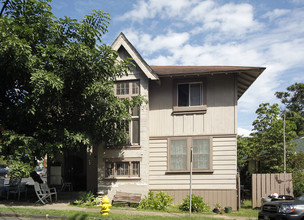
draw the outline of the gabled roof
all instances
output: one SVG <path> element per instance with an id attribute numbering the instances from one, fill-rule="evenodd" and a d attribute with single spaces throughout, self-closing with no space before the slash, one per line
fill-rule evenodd
<path id="1" fill-rule="evenodd" d="M 258 77 L 266 68 L 264 67 L 255 67 L 233 66 L 151 66 L 152 70 L 160 77 L 167 77 L 190 76 L 206 75 L 223 74 L 230 74 L 237 73 L 238 100 L 245 92 Z"/>
<path id="2" fill-rule="evenodd" d="M 237 74 L 237 84 L 238 100 L 266 68 L 264 67 L 255 67 L 233 66 L 149 66 L 141 56 L 135 48 L 129 41 L 123 33 L 120 33 L 112 45 L 112 49 L 118 51 L 122 46 L 126 50 L 134 61 L 141 69 L 147 77 L 152 80 L 158 80 L 163 77 L 170 77 L 193 76 L 205 75 L 224 74 Z"/>
<path id="3" fill-rule="evenodd" d="M 141 69 L 147 77 L 148 78 L 152 80 L 156 80 L 160 79 L 158 77 L 137 51 L 135 48 L 129 41 L 122 32 L 119 35 L 113 43 L 112 45 L 112 49 L 118 51 L 122 45 L 129 54 L 134 61 Z"/>

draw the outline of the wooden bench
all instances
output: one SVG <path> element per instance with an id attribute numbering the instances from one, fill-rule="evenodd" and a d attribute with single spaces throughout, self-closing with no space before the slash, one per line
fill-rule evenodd
<path id="1" fill-rule="evenodd" d="M 141 200 L 141 196 L 143 195 L 137 193 L 133 193 L 121 192 L 117 191 L 113 198 L 112 203 L 112 204 L 117 203 L 123 204 L 124 203 L 135 203 L 139 204 Z"/>

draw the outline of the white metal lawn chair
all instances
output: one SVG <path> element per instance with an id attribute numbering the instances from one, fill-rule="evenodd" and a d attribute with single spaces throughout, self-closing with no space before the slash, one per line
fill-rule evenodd
<path id="1" fill-rule="evenodd" d="M 44 194 L 48 194 L 52 195 L 50 197 L 51 203 L 52 201 L 52 196 L 55 196 L 55 200 L 57 201 L 57 192 L 55 187 L 53 187 L 49 188 L 47 184 L 48 183 L 41 183 L 40 186 L 41 190 Z"/>
<path id="2" fill-rule="evenodd" d="M 34 186 L 35 192 L 38 198 L 38 201 L 37 199 L 36 203 L 40 201 L 43 204 L 49 203 L 48 202 L 49 199 L 51 202 L 51 194 L 47 193 L 45 193 L 41 190 L 40 185 L 38 182 L 34 182 Z"/>
<path id="3" fill-rule="evenodd" d="M 65 178 L 61 177 L 61 182 L 62 186 L 61 187 L 61 191 L 65 191 L 63 190 L 68 189 L 70 192 L 72 190 L 73 192 L 73 186 L 71 182 L 68 182 L 64 181 L 64 179 Z"/>

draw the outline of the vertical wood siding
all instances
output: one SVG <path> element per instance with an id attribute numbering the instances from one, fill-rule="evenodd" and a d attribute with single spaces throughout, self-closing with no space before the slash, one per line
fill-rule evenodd
<path id="1" fill-rule="evenodd" d="M 193 195 L 199 196 L 203 197 L 203 201 L 209 205 L 211 210 L 214 208 L 217 203 L 220 203 L 223 208 L 227 206 L 232 207 L 233 211 L 237 209 L 237 195 L 236 190 L 213 189 L 212 189 L 210 190 L 194 190 L 192 191 Z M 174 198 L 174 204 L 178 204 L 182 203 L 185 198 L 189 195 L 189 190 L 170 190 L 166 189 L 164 190 L 151 190 L 156 193 L 160 191 L 166 192 Z"/>
<path id="2" fill-rule="evenodd" d="M 278 174 L 252 174 L 252 208 L 261 207 L 262 203 L 261 202 L 262 197 L 266 197 L 274 193 L 278 193 L 280 195 L 289 195 L 293 196 L 292 174 L 290 173 L 282 173 Z"/>
<path id="3" fill-rule="evenodd" d="M 150 108 L 150 117 L 149 121 L 150 127 L 150 136 L 165 136 L 215 134 L 235 134 L 237 129 L 236 126 L 236 102 L 235 104 L 236 97 L 234 77 L 229 75 L 223 75 L 219 76 L 211 76 L 207 77 L 206 102 L 207 106 L 207 110 L 206 114 L 178 115 L 173 115 L 173 80 L 170 78 L 163 78 L 160 85 L 154 82 L 150 84 L 149 102 Z"/>

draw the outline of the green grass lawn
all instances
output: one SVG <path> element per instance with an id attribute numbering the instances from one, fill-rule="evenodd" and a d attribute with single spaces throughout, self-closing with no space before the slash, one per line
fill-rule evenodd
<path id="1" fill-rule="evenodd" d="M 110 213 L 108 217 L 101 215 L 99 211 L 100 209 L 96 207 L 91 207 L 93 211 L 96 208 L 96 212 L 94 211 L 87 212 L 83 211 L 59 210 L 32 209 L 18 208 L 14 207 L 10 207 L 0 208 L 0 214 L 3 213 L 21 214 L 22 216 L 26 216 L 30 217 L 31 215 L 50 216 L 61 216 L 66 219 L 84 220 L 89 219 L 109 219 L 113 220 L 120 219 L 158 219 L 163 220 L 167 219 L 171 220 L 178 219 L 189 219 L 189 215 L 182 216 L 178 216 L 178 213 L 188 214 L 179 210 L 177 206 L 171 206 L 168 210 L 164 211 L 152 211 L 155 212 L 177 213 L 177 216 L 172 217 L 166 216 L 161 216 L 157 215 L 151 216 L 151 210 L 147 210 L 147 215 L 129 215 Z M 229 216 L 241 216 L 249 218 L 257 218 L 259 210 L 251 208 L 251 202 L 246 200 L 240 211 L 236 212 L 228 213 L 224 213 L 224 215 Z M 201 219 L 216 219 L 223 219 L 211 212 L 206 213 L 202 213 L 198 214 L 194 213 L 191 217 L 192 220 Z M 113 206 L 115 207 L 111 207 L 111 210 L 136 210 L 135 208 L 125 207 L 117 207 Z M 204 214 L 209 215 L 213 215 L 212 218 L 203 216 Z M 144 211 L 143 209 L 139 211 Z"/>
<path id="2" fill-rule="evenodd" d="M 252 206 L 251 200 L 245 200 L 241 206 L 241 208 L 239 211 L 235 211 L 231 213 L 224 213 L 224 215 L 231 216 L 239 216 L 251 218 L 257 218 L 258 216 L 258 211 L 259 213 L 260 209 L 255 209 L 251 208 Z M 182 211 L 177 207 L 179 206 L 170 206 L 166 211 L 166 212 L 171 213 L 187 213 L 183 211 Z M 122 206 L 113 206 L 112 209 L 131 209 L 133 208 Z M 205 213 L 201 213 L 199 214 L 213 215 L 215 214 L 211 211 L 209 212 Z M 155 212 L 164 212 L 162 211 L 152 210 Z M 151 210 L 147 210 L 148 211 L 153 211 Z M 145 211 L 145 210 L 141 210 L 141 211 Z M 195 212 L 194 215 L 196 214 Z M 216 215 L 215 216 L 216 218 Z"/>
<path id="3" fill-rule="evenodd" d="M 132 215 L 116 214 L 112 213 L 111 212 L 109 216 L 102 216 L 96 209 L 96 212 L 73 211 L 51 210 L 28 209 L 20 208 L 0 208 L 0 213 L 22 214 L 23 217 L 31 217 L 31 215 L 38 215 L 42 217 L 45 216 L 45 217 L 60 216 L 63 218 L 68 219 L 78 220 L 95 219 L 109 219 L 114 220 L 137 219 L 145 219 L 149 220 L 156 219 L 166 220 L 167 219 L 171 220 L 178 219 L 189 219 L 189 217 L 187 216 L 179 216 L 175 217 L 161 216 L 138 215 Z M 202 217 L 200 216 L 192 216 L 191 219 L 195 220 L 202 219 Z M 215 216 L 213 217 L 215 218 L 203 218 L 207 220 L 210 219 L 214 219 L 212 220 L 220 219 Z"/>
<path id="4" fill-rule="evenodd" d="M 242 203 L 241 208 L 238 212 L 228 213 L 225 215 L 230 216 L 241 216 L 251 218 L 249 217 L 256 218 L 258 217 L 258 211 L 259 213 L 260 209 L 253 209 L 252 206 L 251 200 L 245 200 L 243 204 Z"/>

